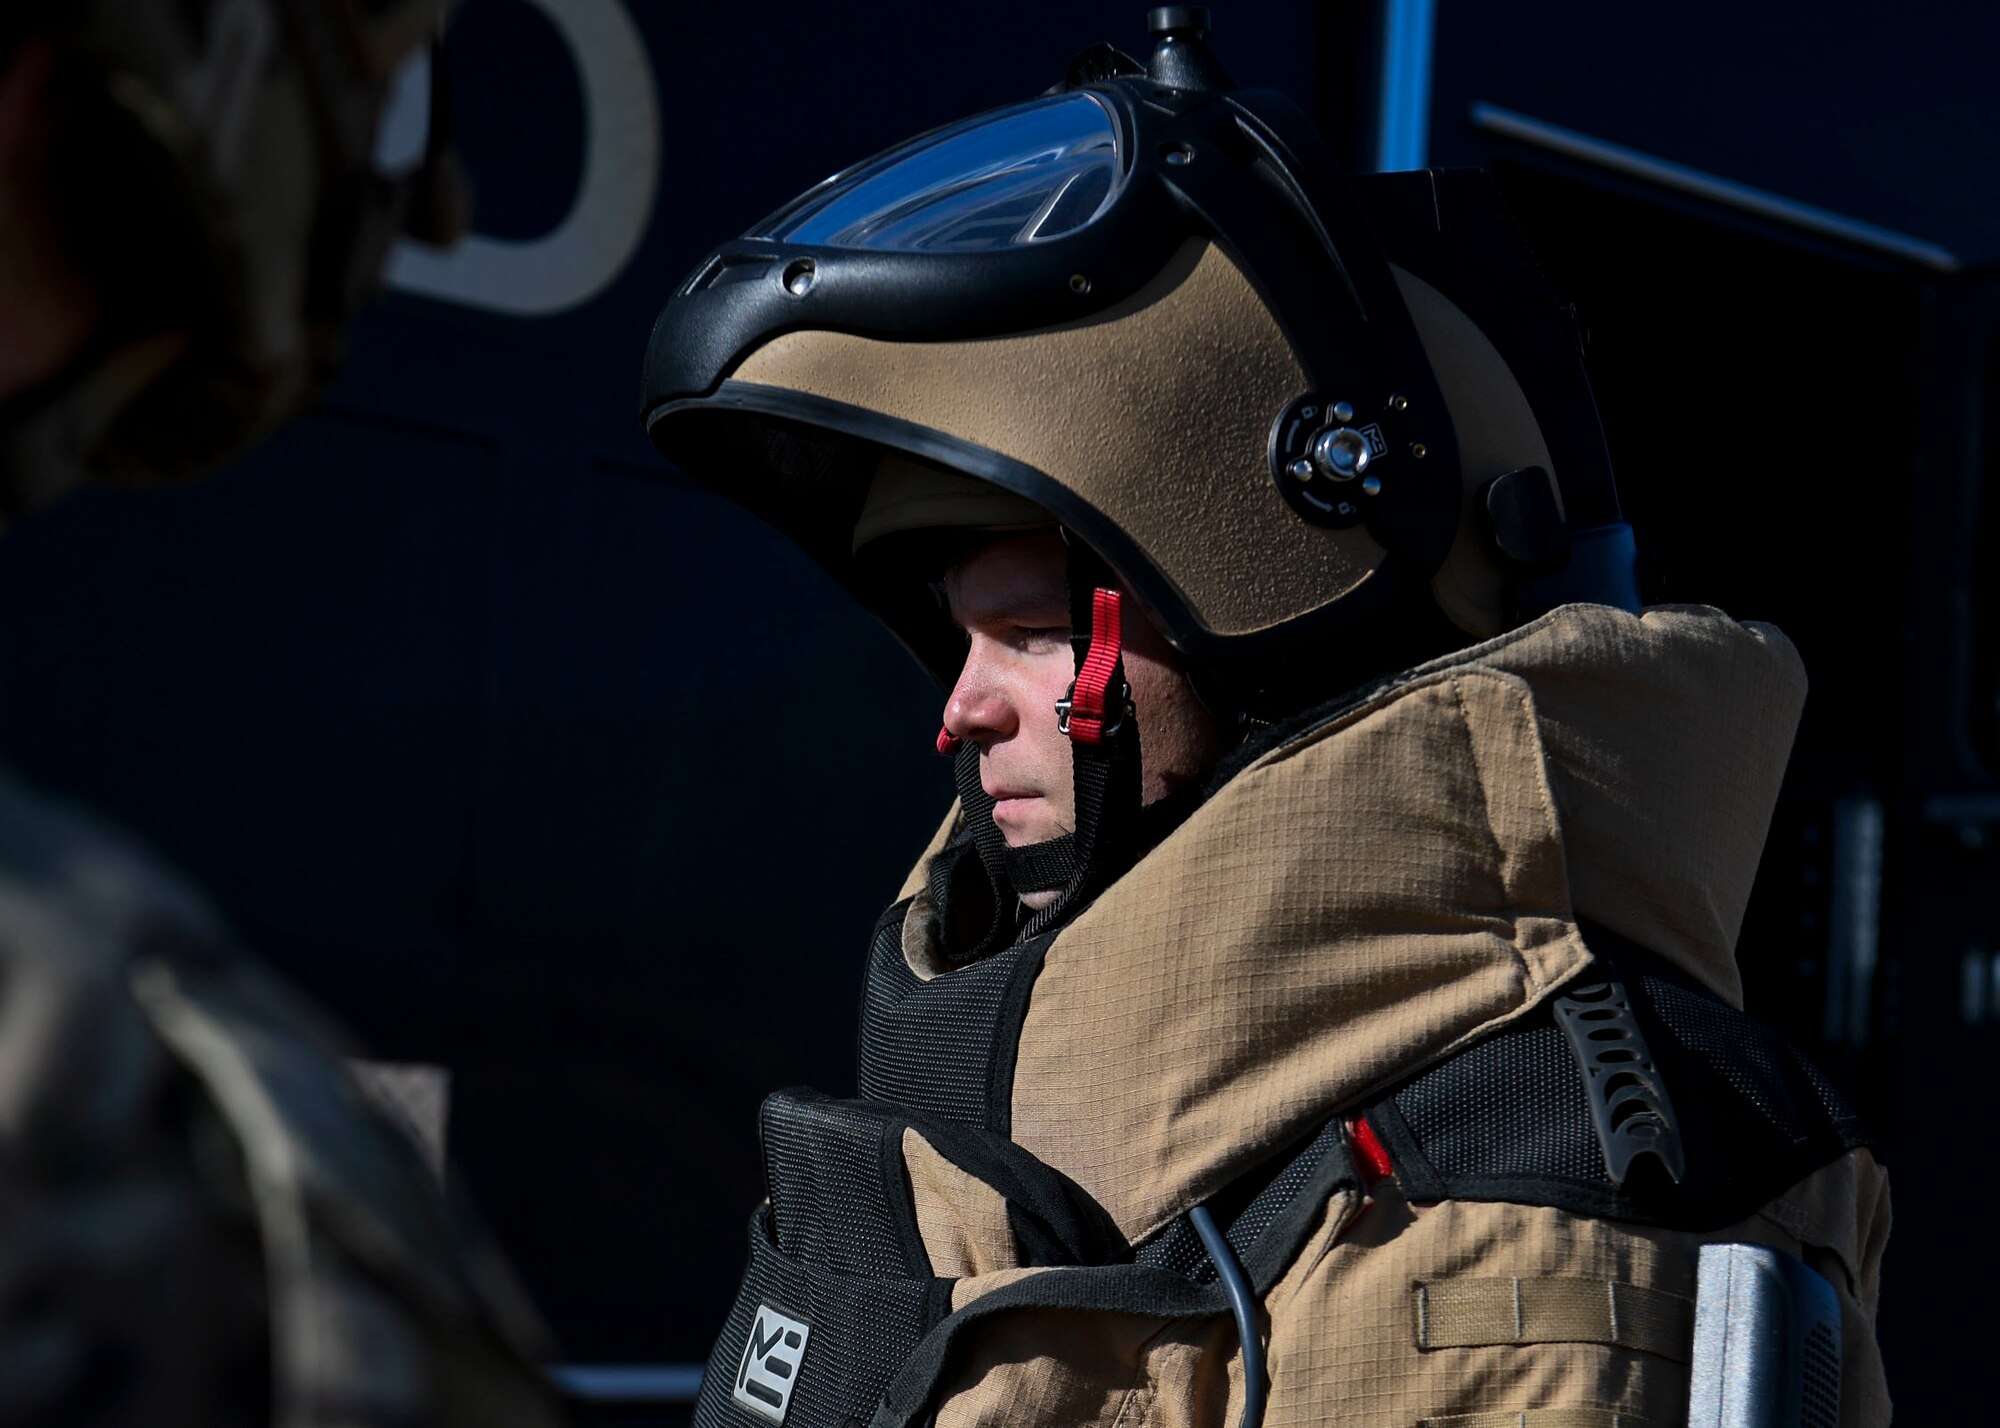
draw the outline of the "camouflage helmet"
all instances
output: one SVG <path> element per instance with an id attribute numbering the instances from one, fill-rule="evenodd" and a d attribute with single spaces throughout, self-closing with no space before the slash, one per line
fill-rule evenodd
<path id="1" fill-rule="evenodd" d="M 1572 328 L 1482 174 L 1443 171 L 1347 178 L 1297 109 L 1279 94 L 1236 89 L 1206 44 L 1199 7 L 1167 7 L 1149 17 L 1156 43 L 1146 65 L 1099 45 L 1040 97 L 933 131 L 827 180 L 705 259 L 664 305 L 646 359 L 644 421 L 663 455 L 791 535 L 883 618 L 942 683 L 953 678 L 962 648 L 927 593 L 868 555 L 897 512 L 960 510 L 973 520 L 983 504 L 912 486 L 911 463 L 991 486 L 1038 507 L 1107 562 L 1177 648 L 1212 705 L 1276 715 L 1575 598 L 1635 607 L 1632 546 Z"/>
<path id="2" fill-rule="evenodd" d="M 9 18 L 0 41 L 46 37 L 54 51 L 46 195 L 66 244 L 100 298 L 101 326 L 86 355 L 0 431 L 11 504 L 31 507 L 58 493 L 83 471 L 132 483 L 199 472 L 240 451 L 289 415 L 332 372 L 356 304 L 374 288 L 391 240 L 417 216 L 417 236 L 447 242 L 463 224 L 463 203 L 441 121 L 442 86 L 434 86 L 430 151 L 413 175 L 376 171 L 377 126 L 398 71 L 439 35 L 450 0 L 33 0 Z"/>

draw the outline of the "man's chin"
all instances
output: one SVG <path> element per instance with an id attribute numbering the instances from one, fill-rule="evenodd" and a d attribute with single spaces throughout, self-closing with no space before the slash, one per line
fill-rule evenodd
<path id="1" fill-rule="evenodd" d="M 1003 800 L 995 804 L 993 820 L 1009 847 L 1019 848 L 1050 841 L 1066 835 L 1070 830 L 1054 812 L 1046 799 L 1038 797 L 1023 797 Z"/>
<path id="2" fill-rule="evenodd" d="M 1003 840 L 1010 849 L 1021 849 L 1049 842 L 1068 835 L 1072 831 L 1064 826 L 1052 825 L 1044 827 L 1039 826 L 1026 829 L 1012 829 L 1002 828 Z"/>

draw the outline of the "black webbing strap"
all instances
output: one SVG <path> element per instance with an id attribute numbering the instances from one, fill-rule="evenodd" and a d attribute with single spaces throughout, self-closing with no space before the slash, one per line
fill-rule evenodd
<path id="1" fill-rule="evenodd" d="M 1279 1226 L 1279 1239 L 1287 1239 L 1299 1216 L 1313 1214 L 1342 1179 L 1356 1177 L 1339 1116 L 1333 1118 L 1292 1154 L 1268 1160 L 1250 1170 L 1207 1202 L 1232 1249 L 1247 1262 L 1266 1235 Z M 1134 1250 L 1134 1262 L 1171 1271 L 1199 1284 L 1214 1283 L 1218 1271 L 1187 1214 L 1182 1214 Z M 1318 1172 L 1331 1164 L 1331 1181 Z"/>
<path id="2" fill-rule="evenodd" d="M 984 933 L 972 945 L 961 950 L 952 947 L 952 961 L 965 962 L 984 957 L 1014 942 L 1019 904 L 1008 875 L 1007 844 L 993 817 L 994 800 L 983 789 L 980 772 L 981 748 L 975 741 L 965 740 L 955 755 L 954 771 L 962 812 L 991 893 L 991 910 Z M 962 859 L 940 856 L 933 861 L 930 877 L 933 905 L 941 911 L 956 904 L 955 890 L 945 885 L 962 866 Z M 940 928 L 950 942 L 951 925 L 941 917 Z"/>
<path id="3" fill-rule="evenodd" d="M 1211 1265 L 1207 1278 L 1148 1260 L 1143 1248 L 1131 1264 L 1049 1269 L 987 1293 L 932 1328 L 885 1392 L 869 1428 L 910 1428 L 925 1416 L 959 1336 L 991 1316 L 1017 1309 L 1071 1309 L 1161 1318 L 1219 1315 L 1230 1312 L 1229 1300 Z M 1293 1155 L 1265 1163 L 1208 1202 L 1228 1227 L 1225 1233 L 1256 1294 L 1267 1295 L 1297 1257 L 1336 1192 L 1359 1187 L 1359 1178 L 1336 1116 Z M 1225 1211 L 1231 1198 L 1241 1206 L 1231 1215 Z M 1192 1226 L 1183 1215 L 1173 1225 Z"/>
<path id="4" fill-rule="evenodd" d="M 1107 714 L 1104 735 L 1094 741 L 1071 738 L 1075 812 L 1073 869 L 1062 895 L 1049 907 L 1031 917 L 1022 932 L 1030 937 L 1072 915 L 1125 871 L 1136 858 L 1142 789 L 1138 724 L 1128 707 L 1122 653 L 1110 675 L 1109 688 L 1113 703 Z M 1120 588 L 1113 569 L 1081 540 L 1067 538 L 1072 636 L 1075 669 L 1080 677 L 1091 655 L 1096 592 Z"/>
<path id="5" fill-rule="evenodd" d="M 1038 843 L 1005 849 L 1005 861 L 1009 879 L 1018 894 L 1065 888 L 1075 876 L 1077 865 L 1076 839 L 1073 833 Z"/>
<path id="6" fill-rule="evenodd" d="M 876 1407 L 868 1428 L 912 1428 L 925 1419 L 960 1338 L 993 1316 L 1020 1309 L 1068 1309 L 1166 1319 L 1218 1315 L 1228 1312 L 1228 1301 L 1220 1284 L 1197 1285 L 1170 1272 L 1126 1263 L 1122 1265 L 1048 1269 L 984 1294 L 931 1329 L 904 1363 Z"/>

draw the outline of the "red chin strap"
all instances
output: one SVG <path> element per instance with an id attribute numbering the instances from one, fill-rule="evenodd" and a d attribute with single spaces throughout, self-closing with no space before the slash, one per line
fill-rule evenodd
<path id="1" fill-rule="evenodd" d="M 1088 652 L 1067 697 L 1057 704 L 1059 726 L 1074 743 L 1099 744 L 1119 727 L 1126 713 L 1123 707 L 1111 711 L 1107 723 L 1107 702 L 1122 653 L 1122 595 L 1118 590 L 1099 587 L 1093 591 L 1090 642 Z"/>
<path id="2" fill-rule="evenodd" d="M 936 739 L 936 750 L 940 755 L 949 756 L 954 755 L 963 742 L 962 738 L 951 734 L 948 729 L 941 727 Z"/>

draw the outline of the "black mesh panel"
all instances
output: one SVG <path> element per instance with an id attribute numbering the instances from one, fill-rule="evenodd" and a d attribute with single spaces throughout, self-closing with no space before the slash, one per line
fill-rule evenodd
<path id="1" fill-rule="evenodd" d="M 908 1358 L 925 1331 L 943 1313 L 942 1282 L 926 1278 L 872 1278 L 832 1273 L 789 1260 L 772 1241 L 766 1209 L 753 1216 L 750 1265 L 730 1317 L 710 1356 L 693 1417 L 694 1428 L 772 1428 L 772 1420 L 745 1407 L 732 1396 L 760 1305 L 807 1324 L 810 1330 L 784 1419 L 785 1428 L 844 1428 L 868 1422 L 885 1387 Z"/>
<path id="2" fill-rule="evenodd" d="M 1216 1268 L 1188 1217 L 1184 1214 L 1178 1216 L 1135 1251 L 1134 1260 L 1142 1265 L 1167 1271 L 1198 1284 L 1214 1283 L 1218 1276 Z"/>
<path id="3" fill-rule="evenodd" d="M 893 1137 L 899 1166 L 901 1126 L 842 1103 L 788 1091 L 767 1098 L 761 1115 L 762 1133 L 774 1239 L 779 1250 L 789 1258 L 844 1274 L 899 1276 L 927 1271 L 913 1223 L 904 1207 L 907 1196 L 898 1176 L 892 1184 L 885 1168 L 885 1137 Z"/>
<path id="4" fill-rule="evenodd" d="M 1328 1122 L 1303 1149 L 1284 1162 L 1277 1175 L 1259 1191 L 1239 1215 L 1227 1222 L 1226 1237 L 1239 1256 L 1247 1256 L 1253 1246 L 1273 1225 L 1282 1211 L 1301 1194 L 1328 1153 L 1341 1143 L 1344 1133 L 1342 1122 L 1337 1118 Z"/>
<path id="5" fill-rule="evenodd" d="M 1420 1077 L 1396 1096 L 1396 1104 L 1436 1169 L 1442 1176 L 1551 1176 L 1611 1185 L 1592 1121 L 1587 1090 L 1566 1037 L 1557 1026 L 1545 1022 L 1529 1029 L 1498 1035 L 1475 1044 L 1435 1074 Z"/>
<path id="6" fill-rule="evenodd" d="M 1767 1127 L 1800 1144 L 1810 1138 L 1813 1126 L 1829 1123 L 1858 1130 L 1858 1116 L 1822 1073 L 1775 1033 L 1720 1002 L 1658 977 L 1642 978 L 1643 991 L 1659 1015 L 1673 1027 L 1686 1047 L 1714 1066 L 1740 1101 Z"/>
<path id="7" fill-rule="evenodd" d="M 1224 1226 L 1225 1237 L 1239 1258 L 1246 1258 L 1279 1217 L 1305 1191 L 1330 1149 L 1340 1144 L 1344 1132 L 1340 1118 L 1334 1118 L 1297 1152 L 1252 1170 L 1215 1197 L 1210 1206 Z M 1215 1282 L 1219 1273 L 1186 1214 L 1177 1217 L 1134 1252 L 1134 1259 L 1141 1264 L 1173 1273 L 1200 1285 Z"/>
<path id="8" fill-rule="evenodd" d="M 902 952 L 902 922 L 908 904 L 899 904 L 879 925 L 871 948 L 859 1051 L 859 1092 L 862 1099 L 892 1103 L 945 1121 L 1004 1130 L 1007 1106 L 992 1104 L 996 1042 L 1003 1033 L 1003 1014 L 1016 976 L 1032 976 L 1039 963 L 1042 943 L 1023 944 L 923 982 L 909 969 Z M 1011 1100 L 1011 1084 L 999 1092 L 1000 1100 Z"/>
<path id="9" fill-rule="evenodd" d="M 1649 1160 L 1640 1160 L 1622 1187 L 1611 1181 L 1594 1126 L 1584 1072 L 1546 1005 L 1403 1084 L 1382 1107 L 1406 1188 L 1415 1199 L 1467 1198 L 1556 1205 L 1587 1213 L 1695 1229 L 1723 1225 L 1750 1213 L 1814 1169 L 1867 1142 L 1860 1120 L 1823 1075 L 1769 1028 L 1664 969 L 1656 958 L 1600 930 L 1589 932 L 1592 947 L 1609 947 L 1635 995 L 1632 1007 L 1665 1081 L 1687 1151 L 1686 1165 L 1678 1183 Z"/>

